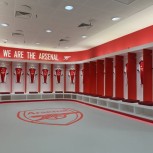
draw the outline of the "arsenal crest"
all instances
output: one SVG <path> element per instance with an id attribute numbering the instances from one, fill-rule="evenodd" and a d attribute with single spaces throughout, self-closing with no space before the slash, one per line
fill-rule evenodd
<path id="1" fill-rule="evenodd" d="M 52 108 L 48 109 L 42 109 L 30 110 L 22 111 L 18 112 L 17 117 L 22 120 L 28 122 L 38 124 L 52 125 L 65 126 L 70 125 L 76 122 L 77 122 L 83 118 L 83 114 L 79 111 L 69 108 Z"/>

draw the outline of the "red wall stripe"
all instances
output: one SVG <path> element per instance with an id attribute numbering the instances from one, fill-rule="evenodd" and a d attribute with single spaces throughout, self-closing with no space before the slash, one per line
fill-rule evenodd
<path id="1" fill-rule="evenodd" d="M 90 94 L 95 95 L 96 95 L 96 62 L 90 62 L 89 67 L 89 71 L 90 75 L 89 73 L 90 79 Z"/>
<path id="2" fill-rule="evenodd" d="M 124 97 L 124 78 L 123 73 L 124 75 L 123 70 L 123 56 L 115 56 L 115 75 L 114 73 L 115 77 L 115 97 L 122 98 Z"/>
<path id="3" fill-rule="evenodd" d="M 96 75 L 97 79 L 96 78 L 97 82 L 97 84 L 96 82 L 97 86 L 97 95 L 102 96 L 104 96 L 104 60 L 97 60 L 97 77 Z"/>
<path id="4" fill-rule="evenodd" d="M 112 97 L 113 97 L 113 59 L 111 58 L 106 58 L 105 61 L 105 71 L 106 69 L 105 74 L 105 96 Z"/>
<path id="5" fill-rule="evenodd" d="M 25 63 L 25 75 L 24 73 L 25 81 L 25 94 L 27 91 L 27 63 Z"/>
<path id="6" fill-rule="evenodd" d="M 50 79 L 51 79 L 50 83 L 52 83 L 50 85 L 51 89 L 50 87 L 52 93 L 53 91 L 53 64 L 51 64 L 50 67 L 50 74 L 51 72 Z"/>
<path id="7" fill-rule="evenodd" d="M 84 83 L 83 88 L 83 92 L 89 94 L 90 92 L 90 82 L 91 82 L 89 74 L 89 63 L 84 63 L 84 67 L 83 76 L 83 81 Z"/>
<path id="8" fill-rule="evenodd" d="M 66 63 L 64 66 L 64 92 L 66 92 Z"/>
<path id="9" fill-rule="evenodd" d="M 11 85 L 10 89 L 10 93 L 12 93 L 12 89 L 13 81 L 13 73 L 12 75 L 13 71 L 12 72 L 13 68 L 12 61 L 10 64 L 11 73 L 10 78 L 11 76 L 11 83 L 10 87 Z"/>
<path id="10" fill-rule="evenodd" d="M 152 89 L 153 91 L 152 83 L 153 79 L 152 68 L 152 50 L 148 50 L 147 49 L 143 50 L 144 68 L 144 78 L 143 82 L 144 80 L 143 89 L 143 93 L 144 103 L 146 102 L 144 101 L 148 101 L 152 103 L 153 103 L 152 96 Z"/>
<path id="11" fill-rule="evenodd" d="M 71 58 L 67 61 L 69 62 L 80 61 L 85 60 L 96 57 L 101 56 L 112 53 L 127 49 L 138 46 L 150 43 L 152 43 L 153 41 L 152 32 L 153 34 L 153 25 L 148 27 L 132 33 L 119 38 L 113 40 L 106 43 L 93 48 L 88 50 L 83 51 L 69 52 L 57 52 L 51 51 L 50 53 L 54 54 L 58 54 L 58 61 L 51 61 L 52 62 L 65 62 L 64 58 L 62 57 L 67 56 L 71 56 Z M 13 52 L 18 49 L 14 48 L 4 47 L 0 47 L 0 58 L 6 59 L 7 58 L 3 56 L 3 49 L 13 50 L 11 51 Z M 20 49 L 18 50 L 23 50 L 25 53 L 31 51 L 36 52 L 37 54 L 36 58 L 38 59 L 39 55 L 38 53 L 48 53 L 47 51 L 43 51 L 26 49 Z M 25 54 L 25 58 L 19 60 L 28 60 Z M 44 61 L 49 62 L 49 61 L 43 60 L 41 60 L 42 61 Z M 12 58 L 14 57 L 12 53 Z M 32 61 L 31 58 L 30 61 Z M 39 62 L 41 61 L 39 59 Z M 35 59 L 34 61 L 36 61 Z"/>
<path id="12" fill-rule="evenodd" d="M 109 54 L 115 52 L 116 52 L 138 46 L 150 43 L 152 43 L 153 41 L 152 32 L 153 34 L 153 25 L 148 27 L 137 31 L 121 37 L 108 42 L 104 44 L 103 44 L 91 49 L 91 56 L 92 58 L 95 57 L 104 55 Z"/>
<path id="13" fill-rule="evenodd" d="M 127 77 L 128 81 L 127 79 L 128 83 L 128 99 L 136 100 L 137 99 L 136 84 L 137 80 L 136 82 L 136 54 L 134 53 L 128 53 L 128 64 Z"/>
<path id="14" fill-rule="evenodd" d="M 79 92 L 80 84 L 80 79 L 79 81 L 80 77 L 80 65 L 78 64 L 76 64 L 75 67 L 76 72 L 75 77 L 75 92 Z"/>
<path id="15" fill-rule="evenodd" d="M 39 62 L 38 69 L 38 91 L 40 94 L 41 84 L 41 75 L 40 77 L 41 73 L 41 64 Z"/>

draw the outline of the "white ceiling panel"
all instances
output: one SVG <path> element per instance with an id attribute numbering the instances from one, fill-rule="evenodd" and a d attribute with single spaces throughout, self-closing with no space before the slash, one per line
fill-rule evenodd
<path id="1" fill-rule="evenodd" d="M 137 30 L 152 24 L 151 17 L 153 4 L 153 0 L 134 0 L 136 1 L 128 0 L 82 0 L 84 1 L 76 0 L 0 0 L 0 23 L 8 23 L 10 26 L 5 28 L 0 26 L 0 45 L 5 45 L 14 47 L 33 48 L 44 50 L 67 51 L 76 51 L 81 50 L 88 49 L 126 34 L 133 31 L 133 30 Z M 18 30 L 22 30 L 24 35 L 22 39 L 16 37 L 12 37 L 12 33 Z M 30 17 L 22 16 L 15 17 L 15 11 L 20 11 L 26 13 L 30 13 Z M 91 21 L 91 28 L 85 27 L 77 28 L 81 23 L 90 24 Z M 67 5 L 71 5 L 75 8 L 71 11 L 67 11 L 63 8 Z M 121 17 L 121 20 L 117 22 L 113 22 L 111 19 L 116 16 Z M 68 39 L 68 42 L 60 42 L 59 39 Z M 46 33 L 45 30 L 50 29 L 53 31 L 50 33 Z M 81 35 L 87 35 L 87 39 L 82 39 Z M 4 44 L 3 39 L 8 39 L 8 42 Z M 137 17 L 140 12 L 141 16 L 141 20 Z M 41 44 L 36 45 L 37 41 Z"/>

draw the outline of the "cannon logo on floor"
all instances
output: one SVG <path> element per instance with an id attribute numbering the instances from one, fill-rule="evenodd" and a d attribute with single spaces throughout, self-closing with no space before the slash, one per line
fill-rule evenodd
<path id="1" fill-rule="evenodd" d="M 77 122 L 83 118 L 83 114 L 80 111 L 69 108 L 52 108 L 48 109 L 42 109 L 30 110 L 22 111 L 18 112 L 17 117 L 22 120 L 28 122 L 37 124 L 52 125 L 65 126 L 70 125 L 76 122 Z"/>

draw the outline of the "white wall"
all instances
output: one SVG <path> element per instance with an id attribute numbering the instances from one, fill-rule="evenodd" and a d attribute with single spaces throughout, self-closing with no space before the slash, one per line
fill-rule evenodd
<path id="1" fill-rule="evenodd" d="M 7 68 L 6 74 L 7 72 L 8 74 L 6 76 L 6 82 L 5 83 L 1 83 L 0 81 L 0 92 L 11 92 L 11 62 L 4 62 L 0 61 L 0 66 L 3 66 Z"/>
<path id="2" fill-rule="evenodd" d="M 13 62 L 12 65 L 12 91 L 13 93 L 18 92 L 25 92 L 25 75 L 26 77 L 25 70 L 25 63 L 17 62 Z M 20 83 L 16 83 L 16 75 L 14 75 L 15 71 L 15 67 L 16 69 L 18 67 L 22 68 L 22 74 L 24 75 L 21 75 L 21 82 Z"/>
<path id="3" fill-rule="evenodd" d="M 137 79 L 136 77 L 137 81 L 136 83 L 137 85 L 137 99 L 142 101 L 143 99 L 143 85 L 141 85 L 140 72 L 138 71 L 139 69 L 139 63 L 142 59 L 143 61 L 143 56 L 142 52 L 138 52 L 140 53 L 137 53 L 136 60 L 137 58 L 136 62 L 136 66 L 137 70 L 136 75 L 137 73 Z"/>
<path id="4" fill-rule="evenodd" d="M 39 68 L 39 64 L 35 63 L 27 63 L 27 73 L 30 73 L 29 70 L 32 66 L 33 67 L 36 69 L 36 73 L 34 74 L 37 74 L 35 77 L 34 83 L 30 83 L 30 75 L 25 74 L 28 75 L 26 76 L 27 78 L 26 77 L 27 82 L 26 80 L 27 84 L 27 93 L 30 92 L 36 92 L 34 91 L 38 92 L 38 82 Z"/>
<path id="5" fill-rule="evenodd" d="M 83 68 L 83 64 L 80 64 L 80 68 L 79 73 L 80 74 L 79 77 L 79 87 L 80 87 L 79 91 L 82 92 L 83 92 L 83 73 L 82 72 Z"/>
<path id="6" fill-rule="evenodd" d="M 125 69 L 127 62 L 128 64 L 128 58 L 126 54 L 124 57 L 124 98 L 127 99 L 128 97 L 128 88 L 127 77 L 127 73 L 125 73 Z"/>
<path id="7" fill-rule="evenodd" d="M 64 65 L 60 64 L 55 64 L 53 68 L 53 92 L 58 91 L 64 91 Z M 60 83 L 57 83 L 57 80 L 55 75 L 55 71 L 58 67 L 59 68 L 62 70 L 62 75 L 60 81 Z"/>
<path id="8" fill-rule="evenodd" d="M 71 65 L 67 65 L 66 70 L 66 91 L 73 91 L 74 93 L 75 89 L 75 78 L 74 80 L 74 84 L 72 84 L 70 79 L 69 72 L 70 69 L 75 69 L 75 65 L 73 64 Z"/>
<path id="9" fill-rule="evenodd" d="M 19 62 L 13 62 L 12 65 L 12 92 L 24 92 L 25 88 L 25 78 L 26 76 L 27 93 L 30 91 L 38 91 L 38 82 L 39 68 L 39 64 L 37 63 L 27 63 L 27 73 L 29 73 L 29 68 L 33 66 L 36 68 L 36 72 L 37 76 L 35 77 L 35 81 L 32 85 L 32 83 L 30 83 L 30 77 L 26 74 L 25 73 L 25 63 Z M 0 83 L 0 92 L 11 92 L 11 62 L 6 62 L 0 61 L 0 66 L 2 65 L 7 67 L 7 71 L 9 72 L 6 79 L 6 83 Z M 55 64 L 53 68 L 53 74 L 55 74 L 55 70 L 58 68 L 60 68 L 62 70 L 61 83 L 57 83 L 56 77 L 57 76 L 53 75 L 53 91 L 64 91 L 64 65 L 60 64 Z M 73 84 L 70 82 L 69 71 L 71 68 L 75 68 L 75 64 L 71 64 L 66 66 L 66 91 L 75 91 L 75 84 Z M 143 85 L 141 85 L 140 74 L 137 70 L 137 98 L 137 99 L 142 101 L 143 99 Z M 43 82 L 43 78 L 44 77 L 40 76 L 40 81 L 41 79 L 40 86 L 41 92 L 46 91 L 50 91 L 51 89 L 51 83 L 50 76 L 48 76 L 47 83 L 48 84 L 44 84 Z M 22 67 L 23 71 L 24 74 L 21 77 L 21 83 L 16 83 L 16 76 L 14 75 L 15 69 L 18 66 Z M 125 72 L 124 75 L 124 98 L 127 99 L 128 97 L 128 91 L 127 76 Z M 79 80 L 80 86 L 79 92 L 83 92 L 83 78 L 82 74 L 83 64 L 80 64 L 80 73 L 79 77 L 80 81 Z M 139 65 L 139 61 L 143 59 L 142 51 L 137 53 L 137 68 L 138 70 Z M 40 73 L 45 66 L 49 71 L 48 75 L 49 74 L 51 74 L 51 65 L 49 64 L 41 64 L 41 66 Z M 115 72 L 113 75 L 113 96 L 115 96 Z M 127 62 L 128 64 L 128 59 L 126 54 L 124 57 L 124 69 L 126 64 Z M 115 70 L 115 61 L 114 59 L 113 66 L 113 70 Z M 105 83 L 104 85 L 104 94 L 105 92 Z M 152 68 L 153 66 L 153 58 L 152 59 Z M 152 78 L 153 76 L 153 68 L 152 70 Z M 104 73 L 105 75 L 105 71 L 104 69 Z M 105 80 L 105 76 L 104 74 L 104 78 Z M 105 65 L 104 68 L 105 70 Z M 153 53 L 152 56 L 153 57 Z"/>
<path id="10" fill-rule="evenodd" d="M 49 64 L 41 64 L 40 74 L 41 72 L 40 77 L 40 81 L 41 79 L 40 86 L 40 92 L 47 91 L 51 91 L 51 65 Z M 44 83 L 44 80 L 42 74 L 41 76 L 42 72 L 43 69 L 48 69 L 47 83 Z"/>

